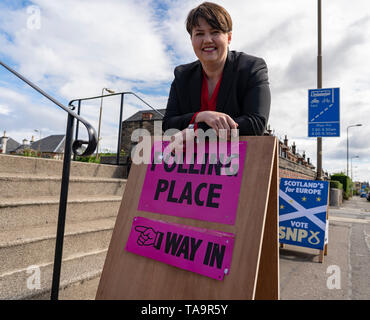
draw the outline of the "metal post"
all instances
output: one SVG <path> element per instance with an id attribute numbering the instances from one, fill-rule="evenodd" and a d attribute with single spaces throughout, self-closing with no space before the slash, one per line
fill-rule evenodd
<path id="1" fill-rule="evenodd" d="M 76 125 L 75 140 L 78 140 L 79 128 L 79 121 L 78 119 Z M 81 100 L 78 100 L 78 109 L 77 114 L 80 115 L 81 105 Z M 76 155 L 74 152 L 73 157 L 74 162 L 76 159 Z"/>
<path id="2" fill-rule="evenodd" d="M 96 151 L 97 149 L 96 156 L 96 161 L 98 158 L 99 154 L 100 138 L 101 123 L 102 113 L 103 96 L 105 88 L 102 89 L 102 93 L 100 108 L 99 120 L 98 129 L 98 135 L 97 146 Z"/>
<path id="3" fill-rule="evenodd" d="M 322 88 L 322 48 L 321 43 L 322 45 L 321 28 L 321 0 L 318 0 L 318 45 L 317 66 L 317 88 Z M 323 180 L 322 173 L 322 137 L 317 137 L 317 171 L 316 180 Z"/>
<path id="4" fill-rule="evenodd" d="M 348 126 L 347 129 L 347 164 L 346 175 L 349 176 L 349 143 L 348 134 L 348 130 L 350 126 Z"/>
<path id="5" fill-rule="evenodd" d="M 121 143 L 122 125 L 123 108 L 124 100 L 124 93 L 121 94 L 120 112 L 119 122 L 118 139 L 117 150 L 116 161 L 116 165 L 119 165 L 119 161 L 121 148 Z"/>
<path id="6" fill-rule="evenodd" d="M 65 145 L 63 164 L 62 180 L 61 185 L 61 189 L 58 220 L 56 240 L 52 282 L 51 295 L 51 300 L 58 300 L 61 268 L 63 249 L 64 233 L 65 227 L 66 213 L 68 193 L 69 181 L 71 159 L 72 147 L 73 125 L 74 121 L 74 117 L 70 114 L 68 114 Z"/>

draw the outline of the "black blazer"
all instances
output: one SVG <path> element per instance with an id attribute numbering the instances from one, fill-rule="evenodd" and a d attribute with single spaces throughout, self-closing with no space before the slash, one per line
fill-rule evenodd
<path id="1" fill-rule="evenodd" d="M 216 111 L 225 113 L 232 117 L 234 121 L 238 123 L 239 135 L 263 135 L 267 124 L 269 115 L 271 98 L 268 79 L 268 75 L 266 63 L 263 59 L 251 56 L 241 52 L 229 51 L 225 65 L 217 99 Z M 172 83 L 169 95 L 166 112 L 163 121 L 162 127 L 163 131 L 172 128 L 183 130 L 188 126 L 194 114 L 200 110 L 201 102 L 202 72 L 202 67 L 200 61 L 198 60 L 192 63 L 183 65 L 176 67 L 174 72 L 175 78 Z M 204 123 L 198 123 L 198 127 L 205 130 L 210 127 Z"/>

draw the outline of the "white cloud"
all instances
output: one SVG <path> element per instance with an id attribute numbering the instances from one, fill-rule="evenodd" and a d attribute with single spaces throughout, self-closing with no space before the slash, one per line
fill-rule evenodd
<path id="1" fill-rule="evenodd" d="M 0 115 L 8 115 L 10 112 L 10 110 L 8 106 L 4 105 L 0 105 Z"/>

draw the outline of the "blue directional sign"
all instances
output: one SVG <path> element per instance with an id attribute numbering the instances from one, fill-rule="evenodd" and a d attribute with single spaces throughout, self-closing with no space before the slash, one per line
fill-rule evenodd
<path id="1" fill-rule="evenodd" d="M 308 89 L 308 137 L 340 137 L 340 111 L 339 88 L 326 88 L 324 89 Z"/>
<path id="2" fill-rule="evenodd" d="M 328 187 L 329 185 L 327 181 L 320 181 L 296 179 L 291 179 L 281 178 L 279 194 L 279 242 L 283 243 L 323 250 L 328 236 L 327 222 L 328 196 Z"/>

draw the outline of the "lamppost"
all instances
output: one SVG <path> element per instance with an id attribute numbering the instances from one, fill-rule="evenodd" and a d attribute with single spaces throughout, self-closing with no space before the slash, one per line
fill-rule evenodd
<path id="1" fill-rule="evenodd" d="M 317 14 L 318 18 L 317 20 L 318 24 L 317 33 L 318 44 L 317 61 L 317 89 L 322 88 L 322 39 L 321 8 L 321 0 L 318 0 L 317 7 L 318 10 Z M 316 180 L 323 180 L 322 173 L 322 137 L 317 137 L 317 167 Z"/>
<path id="2" fill-rule="evenodd" d="M 99 117 L 98 132 L 97 143 L 97 147 L 96 160 L 97 160 L 99 155 L 100 137 L 101 125 L 102 113 L 103 97 L 102 98 L 101 96 L 100 112 Z M 103 96 L 105 90 L 109 93 L 114 93 L 116 92 L 112 90 L 107 88 L 103 88 L 102 90 L 102 94 L 101 95 Z"/>
<path id="3" fill-rule="evenodd" d="M 349 175 L 349 144 L 348 133 L 348 129 L 352 127 L 362 126 L 362 124 L 355 124 L 357 125 L 353 125 L 347 126 L 347 171 L 346 173 L 348 177 Z"/>
<path id="4" fill-rule="evenodd" d="M 352 157 L 351 158 L 351 179 L 353 182 L 353 174 L 352 159 L 355 158 L 359 158 L 359 156 L 357 155 Z"/>

